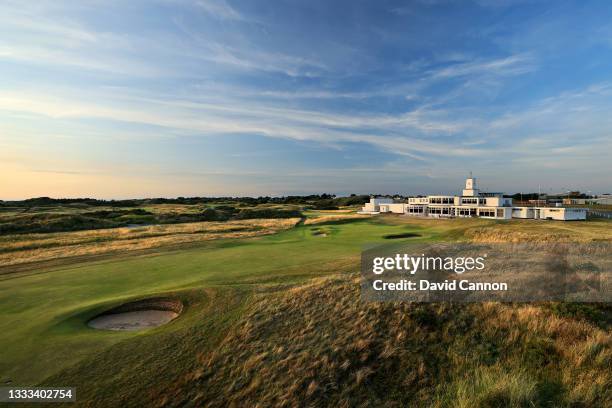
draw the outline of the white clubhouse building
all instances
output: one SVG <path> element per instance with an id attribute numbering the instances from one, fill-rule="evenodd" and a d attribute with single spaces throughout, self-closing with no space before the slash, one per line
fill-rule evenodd
<path id="1" fill-rule="evenodd" d="M 461 196 L 455 196 L 435 195 L 423 197 L 409 197 L 406 202 L 396 202 L 392 199 L 386 198 L 371 198 L 370 202 L 365 204 L 360 212 L 365 214 L 395 213 L 413 216 L 442 217 L 478 217 L 507 220 L 513 218 L 553 220 L 586 220 L 586 209 L 580 208 L 545 207 L 514 207 L 511 198 L 504 197 L 503 193 L 495 193 L 481 192 L 476 186 L 476 179 L 471 177 L 467 179 Z"/>

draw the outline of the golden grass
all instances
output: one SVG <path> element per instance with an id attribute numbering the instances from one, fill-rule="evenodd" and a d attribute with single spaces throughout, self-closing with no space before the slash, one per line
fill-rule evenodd
<path id="1" fill-rule="evenodd" d="M 380 221 L 392 224 L 404 224 L 439 232 L 445 240 L 465 240 L 477 242 L 510 242 L 514 243 L 527 242 L 545 243 L 550 242 L 581 242 L 608 241 L 612 240 L 612 220 L 565 221 L 523 220 L 516 219 L 500 221 L 478 218 L 462 218 L 442 219 L 423 217 L 414 217 L 391 214 L 376 216 Z"/>
<path id="2" fill-rule="evenodd" d="M 204 222 L 147 226 L 132 228 L 118 228 L 56 233 L 36 234 L 25 234 L 5 235 L 0 237 L 0 266 L 15 265 L 31 262 L 48 260 L 66 257 L 89 255 L 97 255 L 111 252 L 140 250 L 172 245 L 205 241 L 217 239 L 240 238 L 246 238 L 275 233 L 295 226 L 299 219 L 260 219 L 220 222 Z"/>
<path id="3" fill-rule="evenodd" d="M 570 222 L 554 221 L 516 220 L 512 220 L 505 222 L 499 222 L 491 225 L 467 229 L 464 236 L 476 242 L 538 242 L 542 243 L 551 242 L 579 242 L 608 241 L 612 240 L 612 222 L 605 220 L 595 220 Z"/>
<path id="4" fill-rule="evenodd" d="M 335 210 L 334 211 L 322 212 L 316 216 L 311 218 L 306 219 L 304 222 L 305 225 L 314 225 L 329 222 L 331 222 L 352 219 L 358 219 L 369 218 L 371 215 L 365 215 L 357 214 L 340 210 L 341 211 Z"/>
<path id="5" fill-rule="evenodd" d="M 355 208 L 347 207 L 342 207 L 342 208 L 335 210 L 315 210 L 318 212 L 324 214 L 341 214 L 354 213 L 356 212 Z"/>
<path id="6" fill-rule="evenodd" d="M 604 406 L 611 396 L 612 374 L 610 368 L 612 334 L 589 323 L 555 316 L 545 305 L 510 305 L 495 303 L 462 304 L 364 303 L 360 301 L 358 281 L 345 274 L 344 279 L 316 279 L 287 291 L 259 294 L 255 302 L 214 351 L 200 354 L 197 368 L 165 394 L 164 399 L 204 406 L 294 406 L 298 400 L 302 406 L 387 406 L 391 400 L 398 406 L 428 406 L 443 407 L 540 406 L 546 401 L 549 406 Z"/>

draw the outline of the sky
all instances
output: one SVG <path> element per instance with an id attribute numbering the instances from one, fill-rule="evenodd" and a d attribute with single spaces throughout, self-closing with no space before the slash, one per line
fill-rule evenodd
<path id="1" fill-rule="evenodd" d="M 242 0 L 98 0 L 77 2 L 62 0 L 1 0 L 0 5 L 0 200 L 43 196 L 113 198 L 198 196 L 246 196 L 327 193 L 342 195 L 353 193 L 410 194 L 457 193 L 471 170 L 484 190 L 511 192 L 612 192 L 612 3 L 605 1 L 420 0 L 416 1 Z"/>

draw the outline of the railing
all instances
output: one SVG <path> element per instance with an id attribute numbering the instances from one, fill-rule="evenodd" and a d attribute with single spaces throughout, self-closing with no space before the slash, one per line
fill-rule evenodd
<path id="1" fill-rule="evenodd" d="M 601 218 L 612 219 L 612 211 L 601 210 L 587 209 L 587 217 L 592 218 Z"/>

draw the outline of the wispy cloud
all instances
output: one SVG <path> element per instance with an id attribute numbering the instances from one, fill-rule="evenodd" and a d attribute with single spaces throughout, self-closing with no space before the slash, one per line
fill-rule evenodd
<path id="1" fill-rule="evenodd" d="M 231 46 L 215 43 L 207 42 L 204 46 L 208 52 L 199 54 L 198 57 L 202 59 L 211 61 L 215 63 L 231 66 L 245 70 L 257 70 L 273 72 L 280 72 L 292 77 L 296 77 L 300 76 L 309 77 L 317 76 L 317 73 L 328 68 L 322 63 L 315 60 L 279 53 L 272 53 L 246 47 L 238 49 Z"/>
<path id="2" fill-rule="evenodd" d="M 224 20 L 245 20 L 244 16 L 243 16 L 237 11 L 232 7 L 224 0 L 199 0 L 195 2 L 197 6 L 204 10 L 212 16 Z"/>
<path id="3" fill-rule="evenodd" d="M 435 79 L 461 77 L 476 75 L 484 75 L 489 76 L 493 75 L 504 76 L 521 75 L 533 71 L 536 67 L 533 57 L 524 54 L 520 54 L 507 57 L 489 60 L 483 60 L 454 64 L 448 66 L 443 68 L 431 71 L 431 78 Z"/>
<path id="4" fill-rule="evenodd" d="M 421 110 L 395 116 L 387 115 L 352 116 L 274 107 L 254 107 L 241 104 L 235 101 L 224 104 L 211 104 L 187 101 L 169 101 L 138 98 L 118 109 L 99 102 L 93 103 L 83 100 L 77 101 L 66 98 L 53 98 L 35 93 L 25 94 L 0 93 L 0 110 L 24 112 L 56 118 L 96 118 L 114 121 L 120 121 L 164 127 L 203 134 L 261 134 L 269 137 L 313 141 L 330 144 L 348 142 L 367 143 L 388 151 L 421 159 L 420 152 L 441 156 L 464 155 L 480 155 L 479 148 L 463 147 L 457 142 L 428 141 L 424 135 L 433 132 L 456 132 L 466 125 L 459 122 L 434 120 L 438 112 L 428 112 Z"/>
<path id="5" fill-rule="evenodd" d="M 255 106 L 232 99 L 222 100 L 212 103 L 188 100 L 122 96 L 118 99 L 101 96 L 91 96 L 96 102 L 64 96 L 51 98 L 42 93 L 0 93 L 0 110 L 31 113 L 56 118 L 94 118 L 163 127 L 201 135 L 258 134 L 273 138 L 313 141 L 331 145 L 341 143 L 366 143 L 391 153 L 409 156 L 419 160 L 435 161 L 437 157 L 483 157 L 503 150 L 517 152 L 523 149 L 522 145 L 532 138 L 547 142 L 538 150 L 570 153 L 572 145 L 558 145 L 563 139 L 559 136 L 542 139 L 542 131 L 550 132 L 570 129 L 583 134 L 583 110 L 575 110 L 576 104 L 585 105 L 601 102 L 600 98 L 608 95 L 611 88 L 604 83 L 581 90 L 562 94 L 555 98 L 546 98 L 519 111 L 501 114 L 492 119 L 487 117 L 485 112 L 466 119 L 457 119 L 466 113 L 447 110 L 421 108 L 395 115 L 347 115 L 263 105 Z M 601 126 L 591 129 L 602 132 L 612 129 L 612 119 L 602 121 L 606 114 L 606 108 L 590 110 L 589 120 L 598 120 Z M 472 132 L 475 138 L 441 138 L 440 135 L 459 135 L 467 131 Z M 495 140 L 508 140 L 509 144 L 491 143 Z M 538 127 L 532 126 L 537 117 Z M 506 138 L 514 133 L 512 140 Z"/>
<path id="6" fill-rule="evenodd" d="M 77 45 L 96 42 L 105 37 L 105 33 L 92 30 L 87 28 L 82 24 L 64 15 L 65 10 L 61 2 L 48 2 L 44 1 L 29 3 L 7 0 L 2 5 L 0 16 L 1 30 L 5 32 L 21 33 L 21 39 L 30 36 L 30 38 L 45 43 L 49 41 L 50 37 L 55 41 L 62 41 L 59 45 L 64 46 Z M 15 40 L 20 38 L 12 38 Z"/>

